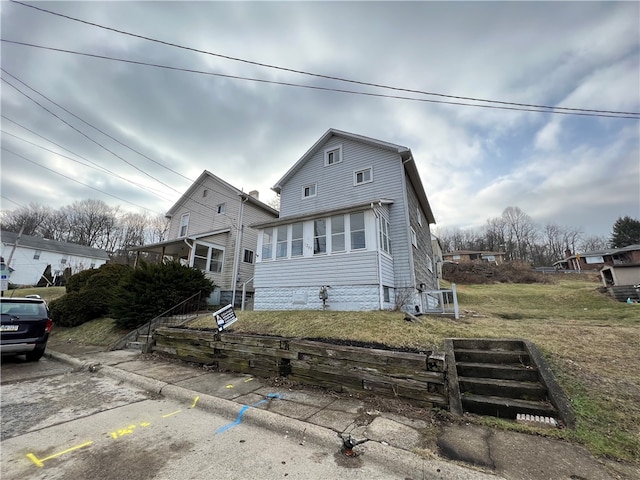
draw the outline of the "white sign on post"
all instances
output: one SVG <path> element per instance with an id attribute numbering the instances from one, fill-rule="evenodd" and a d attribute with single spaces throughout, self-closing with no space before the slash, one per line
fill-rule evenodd
<path id="1" fill-rule="evenodd" d="M 233 305 L 230 304 L 218 310 L 212 314 L 216 321 L 218 330 L 221 331 L 225 329 L 238 320 L 233 309 Z"/>

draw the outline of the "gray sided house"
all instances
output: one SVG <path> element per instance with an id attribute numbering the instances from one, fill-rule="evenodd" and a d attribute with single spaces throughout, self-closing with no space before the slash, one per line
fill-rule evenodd
<path id="1" fill-rule="evenodd" d="M 426 290 L 437 289 L 437 283 L 429 225 L 435 221 L 411 152 L 409 148 L 354 134 L 330 129 L 303 155 L 272 189 L 280 194 L 281 209 L 280 218 L 255 225 L 259 229 L 257 261 L 255 271 L 255 310 L 321 309 L 320 289 L 325 286 L 327 294 L 326 308 L 333 310 L 369 310 L 401 308 L 414 312 L 423 310 L 426 305 Z"/>
<path id="2" fill-rule="evenodd" d="M 7 266 L 11 273 L 9 280 L 12 284 L 23 286 L 37 285 L 41 280 L 49 282 L 44 273 L 49 270 L 54 283 L 64 276 L 69 276 L 87 269 L 98 268 L 109 260 L 109 256 L 106 251 L 91 247 L 26 235 L 19 235 L 13 232 L 1 231 L 1 250 L 0 254 L 6 262 L 11 262 Z"/>
<path id="3" fill-rule="evenodd" d="M 258 200 L 258 192 L 245 193 L 206 170 L 199 177 L 166 214 L 170 221 L 167 241 L 130 249 L 133 251 L 155 253 L 165 258 L 180 260 L 183 264 L 201 269 L 216 286 L 210 302 L 214 304 L 230 304 L 235 295 L 234 305 L 239 305 L 241 301 L 241 292 L 244 284 L 249 300 L 253 293 L 252 281 L 256 256 L 257 231 L 248 226 L 255 223 L 269 221 L 278 217 L 278 211 Z"/>

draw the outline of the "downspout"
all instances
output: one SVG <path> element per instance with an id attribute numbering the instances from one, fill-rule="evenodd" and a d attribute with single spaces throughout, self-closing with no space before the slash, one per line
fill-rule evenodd
<path id="1" fill-rule="evenodd" d="M 380 237 L 380 232 L 379 230 L 380 226 L 379 215 L 378 211 L 374 207 L 372 202 L 371 204 L 371 208 L 373 212 L 376 219 L 376 226 L 375 230 L 376 234 L 376 247 L 377 269 L 379 301 L 379 309 L 382 310 L 384 302 L 383 290 L 382 279 L 382 270 L 379 239 Z"/>
<path id="2" fill-rule="evenodd" d="M 243 233 L 243 221 L 244 205 L 247 200 L 248 202 L 248 197 L 245 197 L 242 201 L 240 205 L 239 220 L 239 225 L 240 226 L 236 225 L 236 241 L 234 257 L 234 263 L 232 279 L 232 300 L 231 304 L 235 306 L 235 301 L 237 286 L 237 281 L 239 265 L 239 258 L 240 252 Z"/>
<path id="3" fill-rule="evenodd" d="M 188 246 L 189 250 L 190 250 L 188 264 L 189 262 L 189 267 L 191 267 L 193 266 L 194 254 L 194 246 L 193 244 L 189 244 L 188 239 L 186 236 L 183 240 L 186 245 Z"/>

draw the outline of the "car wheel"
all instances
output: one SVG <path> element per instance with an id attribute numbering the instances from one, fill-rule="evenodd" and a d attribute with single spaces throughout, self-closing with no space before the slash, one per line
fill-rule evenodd
<path id="1" fill-rule="evenodd" d="M 28 362 L 32 362 L 39 361 L 41 357 L 42 357 L 44 353 L 44 349 L 40 350 L 35 350 L 26 354 L 26 359 Z"/>

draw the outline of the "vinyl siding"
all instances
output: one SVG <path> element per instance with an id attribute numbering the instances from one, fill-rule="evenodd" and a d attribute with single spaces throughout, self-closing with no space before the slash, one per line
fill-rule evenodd
<path id="1" fill-rule="evenodd" d="M 410 225 L 416 233 L 418 247 L 411 246 L 413 254 L 413 265 L 416 287 L 423 283 L 430 289 L 437 289 L 437 285 L 430 232 L 425 213 L 420 206 L 415 191 L 408 178 L 406 180 L 409 211 L 409 219 Z M 418 211 L 419 210 L 422 221 L 420 226 Z M 429 270 L 429 259 L 431 259 L 431 270 Z"/>

